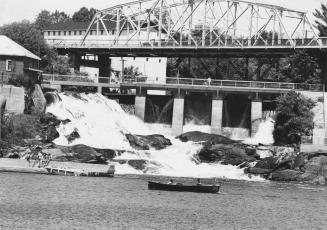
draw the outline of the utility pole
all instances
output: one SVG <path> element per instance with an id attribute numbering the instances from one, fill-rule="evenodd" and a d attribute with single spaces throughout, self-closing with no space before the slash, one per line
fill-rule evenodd
<path id="1" fill-rule="evenodd" d="M 128 61 L 126 60 L 122 57 L 121 56 L 122 67 L 121 71 L 121 75 L 122 79 L 120 80 L 123 80 L 124 71 L 125 67 L 125 61 Z"/>

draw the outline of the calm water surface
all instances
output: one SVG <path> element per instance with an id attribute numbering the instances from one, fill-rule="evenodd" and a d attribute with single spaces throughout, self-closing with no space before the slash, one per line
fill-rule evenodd
<path id="1" fill-rule="evenodd" d="M 66 177 L 42 175 L 5 173 L 0 173 L 0 229 L 119 229 L 327 229 L 327 187 L 292 184 L 287 184 L 234 181 L 223 181 L 221 194 L 205 194 L 157 191 L 148 190 L 145 178 L 130 179 L 126 178 L 98 178 Z"/>

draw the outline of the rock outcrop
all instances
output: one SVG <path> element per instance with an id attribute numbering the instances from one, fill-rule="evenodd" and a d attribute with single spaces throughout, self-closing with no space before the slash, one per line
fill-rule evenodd
<path id="1" fill-rule="evenodd" d="M 201 162 L 209 162 L 207 163 L 215 162 L 219 162 L 223 164 L 239 165 L 243 164 L 247 162 L 252 162 L 259 158 L 259 156 L 256 152 L 255 149 L 250 146 L 241 143 L 220 135 L 203 133 L 201 132 L 195 131 L 191 132 L 185 133 L 177 137 L 179 139 L 184 142 L 190 141 L 203 144 L 203 147 L 198 154 L 198 157 Z"/>
<path id="2" fill-rule="evenodd" d="M 188 132 L 180 135 L 176 137 L 178 139 L 182 141 L 182 142 L 186 142 L 190 141 L 200 143 L 206 143 L 214 145 L 215 144 L 230 144 L 237 143 L 237 142 L 228 138 L 224 136 L 214 134 L 210 134 L 197 131 L 191 131 L 193 132 Z"/>
<path id="3" fill-rule="evenodd" d="M 150 148 L 154 148 L 157 150 L 163 149 L 167 147 L 168 146 L 172 145 L 171 141 L 163 136 L 164 135 L 153 134 L 155 135 L 146 135 L 148 136 L 143 135 L 139 135 L 125 134 L 126 137 L 132 147 L 137 150 L 149 150 Z"/>
<path id="4" fill-rule="evenodd" d="M 246 150 L 243 146 L 235 144 L 229 144 L 231 145 L 223 144 L 215 144 L 213 145 L 207 145 L 202 148 L 198 155 L 201 162 L 220 162 L 223 164 L 239 165 L 245 162 L 251 162 L 255 161 L 257 156 L 256 155 L 253 151 L 246 151 Z"/>

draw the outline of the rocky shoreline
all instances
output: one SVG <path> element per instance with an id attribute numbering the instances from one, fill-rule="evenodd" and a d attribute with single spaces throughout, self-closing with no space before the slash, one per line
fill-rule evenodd
<path id="1" fill-rule="evenodd" d="M 242 168 L 247 175 L 259 175 L 269 180 L 290 182 L 291 181 L 318 184 L 326 184 L 327 178 L 327 152 L 301 153 L 292 147 L 268 146 L 257 146 L 247 145 L 220 135 L 209 134 L 195 131 L 197 132 L 189 132 L 176 137 L 183 142 L 189 141 L 202 144 L 202 147 L 196 157 L 200 163 L 219 163 L 227 165 L 233 165 Z M 41 116 L 40 121 L 41 130 L 39 135 L 34 138 L 22 140 L 25 144 L 22 146 L 10 146 L 2 147 L 1 151 L 2 157 L 9 158 L 24 159 L 29 158 L 33 160 L 37 159 L 41 155 L 49 158 L 54 161 L 63 162 L 73 162 L 97 164 L 106 164 L 126 151 L 122 150 L 104 149 L 94 148 L 81 144 L 68 147 L 55 145 L 52 141 L 59 136 L 56 128 L 59 124 L 70 122 L 69 120 L 60 120 L 48 113 Z M 171 140 L 161 135 L 156 134 L 152 135 L 141 135 L 125 134 L 126 138 L 129 142 L 131 147 L 136 151 L 153 149 L 160 150 L 172 145 Z M 147 163 L 145 160 L 119 160 L 118 163 L 126 163 L 138 170 L 145 170 Z M 71 142 L 79 137 L 78 130 L 74 130 L 70 135 L 66 136 L 67 140 Z"/>

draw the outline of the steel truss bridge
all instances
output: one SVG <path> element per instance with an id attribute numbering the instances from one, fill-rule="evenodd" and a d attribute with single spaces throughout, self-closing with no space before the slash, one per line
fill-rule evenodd
<path id="1" fill-rule="evenodd" d="M 224 56 L 257 56 L 264 55 L 270 52 L 276 55 L 281 55 L 299 49 L 319 50 L 327 47 L 327 38 L 318 36 L 313 25 L 308 18 L 306 12 L 297 11 L 279 6 L 240 0 L 140 0 L 111 7 L 97 12 L 82 39 L 53 40 L 52 44 L 63 53 L 71 52 L 107 54 L 111 56 L 165 56 L 169 57 L 174 56 L 190 57 L 195 56 L 210 56 L 215 57 L 220 55 Z M 107 28 L 109 24 L 116 29 Z"/>

